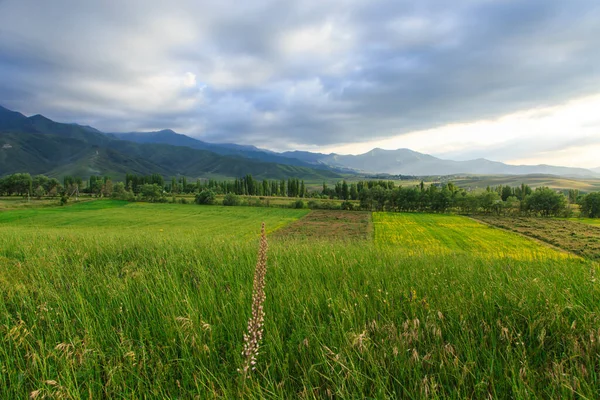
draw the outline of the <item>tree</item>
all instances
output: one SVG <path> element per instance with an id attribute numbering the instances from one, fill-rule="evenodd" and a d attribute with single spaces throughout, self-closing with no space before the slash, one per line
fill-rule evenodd
<path id="1" fill-rule="evenodd" d="M 514 213 L 519 211 L 520 207 L 520 202 L 516 196 L 509 196 L 504 203 L 504 210 L 509 212 L 510 213 Z"/>
<path id="2" fill-rule="evenodd" d="M 347 200 L 350 198 L 350 194 L 349 187 L 346 181 L 344 180 L 343 180 L 341 188 L 341 197 L 343 200 Z"/>
<path id="3" fill-rule="evenodd" d="M 111 179 L 107 179 L 101 188 L 101 195 L 104 197 L 111 197 L 112 193 L 114 189 L 114 186 Z"/>
<path id="4" fill-rule="evenodd" d="M 113 186 L 111 197 L 122 200 L 128 200 L 128 201 L 132 200 L 134 195 L 131 191 L 126 188 L 125 183 L 121 182 L 116 182 Z"/>
<path id="5" fill-rule="evenodd" d="M 46 194 L 44 187 L 40 185 L 41 186 L 37 186 L 37 187 L 35 190 L 35 196 L 39 199 L 40 199 Z"/>
<path id="6" fill-rule="evenodd" d="M 579 190 L 575 189 L 570 189 L 568 192 L 568 199 L 570 204 L 573 204 L 577 203 L 580 194 Z"/>
<path id="7" fill-rule="evenodd" d="M 163 197 L 163 189 L 157 184 L 145 184 L 141 186 L 141 190 L 140 192 L 144 200 L 151 202 L 155 202 L 160 201 Z"/>
<path id="8" fill-rule="evenodd" d="M 356 183 L 352 183 L 350 186 L 350 198 L 353 200 L 357 200 L 358 198 L 358 192 L 357 185 Z"/>
<path id="9" fill-rule="evenodd" d="M 546 187 L 539 187 L 532 194 L 525 199 L 525 207 L 527 211 L 539 214 L 544 217 L 557 216 L 566 209 L 566 198 L 562 193 L 558 193 Z"/>
<path id="10" fill-rule="evenodd" d="M 501 205 L 501 200 L 500 196 L 497 192 L 493 191 L 487 191 L 478 196 L 479 198 L 479 206 L 483 209 L 485 213 L 490 213 L 493 211 L 498 211 L 498 209 Z"/>
<path id="11" fill-rule="evenodd" d="M 196 204 L 207 205 L 214 204 L 216 199 L 216 194 L 210 189 L 206 189 L 200 192 L 201 193 L 196 194 L 195 199 Z"/>
<path id="12" fill-rule="evenodd" d="M 596 218 L 600 217 L 600 192 L 594 192 L 588 194 L 584 196 L 581 202 L 581 213 L 585 216 L 592 218 Z"/>
<path id="13" fill-rule="evenodd" d="M 366 210 L 372 210 L 373 206 L 373 197 L 370 189 L 364 189 L 360 191 L 359 196 L 360 204 L 360 208 Z"/>
<path id="14" fill-rule="evenodd" d="M 513 196 L 513 191 L 511 187 L 507 185 L 507 186 L 502 187 L 501 193 L 501 197 L 502 201 L 506 201 L 510 196 Z"/>

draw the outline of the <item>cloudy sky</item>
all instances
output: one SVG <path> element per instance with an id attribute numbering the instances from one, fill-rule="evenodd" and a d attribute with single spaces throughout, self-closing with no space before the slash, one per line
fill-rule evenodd
<path id="1" fill-rule="evenodd" d="M 208 141 L 252 144 L 275 150 L 300 149 L 325 152 L 360 153 L 374 148 L 407 148 L 457 160 L 483 157 L 513 163 L 544 163 L 600 168 L 600 71 L 600 3 L 596 0 L 418 0 L 248 1 L 68 0 L 0 0 L 0 104 L 28 115 L 40 113 L 58 121 L 86 123 L 105 131 L 154 130 L 168 128 Z"/>

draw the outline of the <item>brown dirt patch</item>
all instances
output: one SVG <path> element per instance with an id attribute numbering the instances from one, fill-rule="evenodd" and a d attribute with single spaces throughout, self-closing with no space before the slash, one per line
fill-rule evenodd
<path id="1" fill-rule="evenodd" d="M 275 232 L 273 236 L 277 237 L 309 238 L 348 240 L 356 239 L 365 240 L 371 239 L 372 235 L 372 220 L 370 212 L 352 211 L 324 210 L 314 210 L 302 218 Z"/>

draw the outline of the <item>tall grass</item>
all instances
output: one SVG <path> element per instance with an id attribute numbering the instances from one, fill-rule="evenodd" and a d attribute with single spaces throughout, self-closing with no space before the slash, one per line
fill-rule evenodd
<path id="1" fill-rule="evenodd" d="M 265 331 L 260 357 L 251 380 L 240 381 L 237 369 L 242 363 L 243 338 L 251 296 L 247 284 L 252 283 L 258 239 L 207 239 L 200 234 L 164 235 L 154 229 L 133 235 L 120 229 L 76 231 L 3 227 L 0 236 L 0 398 L 25 398 L 31 393 L 52 398 L 423 398 L 600 398 L 600 294 L 595 263 L 549 256 L 531 261 L 484 255 L 406 252 L 396 246 L 383 246 L 361 241 L 355 243 L 271 241 L 269 252 L 269 300 L 265 304 Z"/>

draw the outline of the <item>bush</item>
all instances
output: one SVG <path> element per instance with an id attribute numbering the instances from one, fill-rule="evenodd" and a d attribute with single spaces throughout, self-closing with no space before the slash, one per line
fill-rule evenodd
<path id="1" fill-rule="evenodd" d="M 247 198 L 247 203 L 246 205 L 254 207 L 260 207 L 264 206 L 264 205 L 260 199 L 255 199 L 249 198 L 248 200 Z"/>
<path id="2" fill-rule="evenodd" d="M 189 203 L 187 199 L 185 198 L 180 198 L 179 201 L 180 204 L 187 204 Z"/>
<path id="3" fill-rule="evenodd" d="M 236 206 L 240 204 L 240 200 L 238 196 L 232 193 L 228 193 L 230 194 L 225 195 L 225 197 L 223 200 L 223 205 L 226 206 Z"/>
<path id="4" fill-rule="evenodd" d="M 293 204 L 293 208 L 297 209 L 301 209 L 304 208 L 305 205 L 303 200 L 297 199 Z"/>
<path id="5" fill-rule="evenodd" d="M 314 200 L 310 200 L 308 203 L 308 208 L 311 209 L 318 209 L 320 208 L 320 204 Z"/>
<path id="6" fill-rule="evenodd" d="M 350 210 L 350 211 L 354 210 L 354 205 L 352 202 L 345 200 L 341 205 L 341 209 L 344 210 Z"/>
<path id="7" fill-rule="evenodd" d="M 209 189 L 207 189 L 195 195 L 195 203 L 201 205 L 209 205 L 214 204 L 216 199 L 216 195 L 215 192 Z"/>

